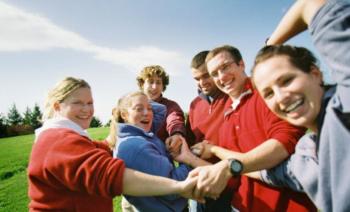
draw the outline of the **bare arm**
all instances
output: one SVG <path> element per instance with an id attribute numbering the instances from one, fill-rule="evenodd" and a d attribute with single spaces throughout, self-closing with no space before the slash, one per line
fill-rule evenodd
<path id="1" fill-rule="evenodd" d="M 187 141 L 182 141 L 181 150 L 180 154 L 174 157 L 175 160 L 179 162 L 185 163 L 190 166 L 192 167 L 196 167 L 208 165 L 210 165 L 212 164 L 200 158 L 195 155 L 190 151 L 187 143 L 185 142 Z"/>
<path id="2" fill-rule="evenodd" d="M 243 173 L 251 172 L 258 170 L 271 168 L 275 166 L 281 162 L 286 158 L 287 158 L 289 154 L 285 148 L 280 142 L 275 139 L 270 139 L 248 152 L 244 153 L 234 152 L 220 147 L 214 146 L 211 148 L 211 152 L 221 159 L 235 158 L 241 161 L 244 165 Z"/>
<path id="3" fill-rule="evenodd" d="M 267 42 L 268 45 L 281 44 L 294 36 L 307 29 L 307 27 L 311 21 L 312 18 L 315 14 L 326 1 L 324 0 L 297 0 L 294 4 L 288 11 L 282 19 L 277 27 Z"/>
<path id="4" fill-rule="evenodd" d="M 191 198 L 192 192 L 197 181 L 195 177 L 189 177 L 184 181 L 177 181 L 167 178 L 146 174 L 141 172 L 126 168 L 124 173 L 123 180 L 123 194 L 126 194 L 136 196 L 154 196 L 170 194 L 179 194 L 187 198 Z"/>

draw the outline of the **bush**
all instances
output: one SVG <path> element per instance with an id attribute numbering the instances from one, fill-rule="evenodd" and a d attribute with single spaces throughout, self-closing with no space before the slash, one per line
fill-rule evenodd
<path id="1" fill-rule="evenodd" d="M 6 132 L 6 133 L 8 137 L 12 136 L 25 135 L 34 133 L 34 128 L 32 126 L 28 125 L 14 125 L 12 126 L 8 126 Z"/>

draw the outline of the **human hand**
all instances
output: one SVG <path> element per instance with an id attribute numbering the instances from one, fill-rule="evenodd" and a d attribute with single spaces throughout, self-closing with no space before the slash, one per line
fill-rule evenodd
<path id="1" fill-rule="evenodd" d="M 180 189 L 181 190 L 179 194 L 185 198 L 190 199 L 194 199 L 199 202 L 204 203 L 205 201 L 204 197 L 196 198 L 193 196 L 193 192 L 197 183 L 198 177 L 194 175 L 188 175 L 188 176 L 186 179 L 186 180 L 178 182 Z"/>
<path id="2" fill-rule="evenodd" d="M 204 140 L 200 143 L 198 143 L 196 144 L 191 147 L 191 151 L 196 155 L 203 159 L 208 159 L 212 157 L 213 155 L 211 151 L 211 148 L 215 145 L 209 144 L 209 141 L 205 140 Z"/>
<path id="3" fill-rule="evenodd" d="M 168 150 L 173 157 L 176 157 L 179 153 L 180 155 L 181 146 L 183 142 L 186 142 L 185 138 L 180 134 L 178 133 L 175 134 L 167 138 L 165 142 L 167 150 Z"/>
<path id="4" fill-rule="evenodd" d="M 195 199 L 201 199 L 204 197 L 209 197 L 215 199 L 217 199 L 226 186 L 228 181 L 232 176 L 229 169 L 229 164 L 228 160 L 223 160 L 211 166 L 205 166 L 199 167 L 191 171 L 190 174 L 192 176 L 198 176 L 197 184 L 193 194 Z"/>
<path id="5" fill-rule="evenodd" d="M 180 145 L 181 149 L 179 153 L 177 155 L 173 156 L 174 160 L 176 160 L 178 162 L 185 163 L 189 165 L 191 164 L 191 158 L 192 160 L 194 156 L 195 157 L 190 150 L 186 141 L 182 141 L 182 144 Z"/>

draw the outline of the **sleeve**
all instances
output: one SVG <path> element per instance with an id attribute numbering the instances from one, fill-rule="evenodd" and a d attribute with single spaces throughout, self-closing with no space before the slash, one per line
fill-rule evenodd
<path id="1" fill-rule="evenodd" d="M 61 142 L 56 142 L 50 149 L 48 153 L 49 156 L 44 163 L 45 170 L 45 174 L 54 178 L 60 183 L 73 191 L 80 191 L 89 193 L 91 195 L 99 194 L 105 197 L 113 197 L 122 193 L 122 183 L 125 166 L 122 160 L 112 158 L 111 153 L 104 148 L 99 148 L 100 144 L 91 141 L 87 138 L 81 136 L 74 133 L 65 135 Z"/>
<path id="2" fill-rule="evenodd" d="M 177 168 L 170 162 L 169 158 L 161 154 L 157 149 L 153 143 L 137 138 L 133 138 L 133 139 L 127 140 L 120 144 L 117 156 L 123 160 L 124 160 L 127 167 L 133 169 L 146 173 L 153 175 L 166 177 L 180 181 L 185 180 L 190 170 L 188 166 L 181 164 Z M 161 197 L 171 200 L 179 198 L 179 195 L 167 195 Z"/>
<path id="3" fill-rule="evenodd" d="M 176 168 L 171 162 L 167 156 L 163 155 L 158 151 L 156 146 L 150 142 L 137 138 L 133 138 L 129 140 L 126 140 L 120 144 L 117 155 L 120 159 L 124 160 L 127 167 L 143 172 L 154 175 L 161 176 L 177 180 L 183 180 L 187 177 L 189 170 L 186 166 L 180 166 Z"/>
<path id="4" fill-rule="evenodd" d="M 277 166 L 273 168 L 268 170 L 264 170 L 260 171 L 260 176 L 263 182 L 264 182 L 270 185 L 278 187 L 286 187 L 291 189 L 295 191 L 303 192 L 303 188 L 292 172 L 288 170 L 289 168 L 289 162 L 290 164 L 289 157 L 287 160 L 281 163 Z"/>
<path id="5" fill-rule="evenodd" d="M 310 32 L 314 43 L 317 49 L 320 53 L 331 71 L 331 75 L 337 86 L 337 93 L 341 101 L 342 106 L 342 110 L 345 114 L 350 112 L 350 97 L 349 93 L 350 81 L 350 50 L 349 52 L 350 44 L 350 3 L 346 1 L 337 0 L 339 1 L 328 1 L 316 14 L 313 18 L 310 25 Z"/>
<path id="6" fill-rule="evenodd" d="M 287 187 L 300 192 L 306 192 L 312 199 L 316 198 L 318 187 L 318 179 L 319 167 L 316 153 L 317 147 L 314 139 L 311 138 L 315 135 L 307 134 L 302 137 L 297 145 L 295 153 L 284 161 L 275 167 L 271 169 L 267 170 L 262 170 L 260 173 L 261 178 L 265 183 L 276 186 L 283 187 Z"/>
<path id="7" fill-rule="evenodd" d="M 150 103 L 152 107 L 153 114 L 153 118 L 151 130 L 152 132 L 156 133 L 160 127 L 161 127 L 164 122 L 166 118 L 167 109 L 166 106 L 165 106 L 154 101 L 150 101 Z"/>
<path id="8" fill-rule="evenodd" d="M 264 102 L 260 97 L 259 99 L 259 104 L 261 104 L 261 108 L 264 108 L 262 113 L 264 117 L 262 119 L 266 134 L 267 134 L 268 138 L 272 138 L 278 140 L 285 148 L 288 152 L 290 154 L 294 153 L 295 147 L 300 137 L 303 136 L 306 130 L 305 128 L 298 127 L 294 126 L 283 120 L 279 118 L 272 112 L 268 108 Z"/>
<path id="9" fill-rule="evenodd" d="M 166 129 L 170 136 L 176 133 L 181 133 L 184 137 L 186 134 L 185 123 L 184 114 L 182 110 L 179 105 L 175 102 L 171 101 L 168 106 L 167 108 L 168 110 L 166 120 Z"/>

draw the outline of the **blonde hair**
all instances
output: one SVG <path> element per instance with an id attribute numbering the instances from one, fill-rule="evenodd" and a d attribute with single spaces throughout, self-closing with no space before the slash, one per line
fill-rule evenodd
<path id="1" fill-rule="evenodd" d="M 117 131 L 118 123 L 125 123 L 125 120 L 122 118 L 121 113 L 126 111 L 131 105 L 131 99 L 134 97 L 139 96 L 143 96 L 148 97 L 141 91 L 137 91 L 135 92 L 129 93 L 123 96 L 118 100 L 117 105 L 117 106 L 112 109 L 112 116 L 111 120 L 109 137 L 108 142 L 111 149 L 114 149 L 117 143 Z"/>
<path id="2" fill-rule="evenodd" d="M 89 84 L 85 81 L 86 80 L 71 77 L 67 77 L 57 83 L 52 90 L 50 90 L 46 98 L 44 106 L 44 109 L 42 121 L 44 121 L 53 118 L 54 114 L 54 105 L 56 102 L 60 103 L 64 101 L 72 92 L 80 88 L 90 88 Z"/>

